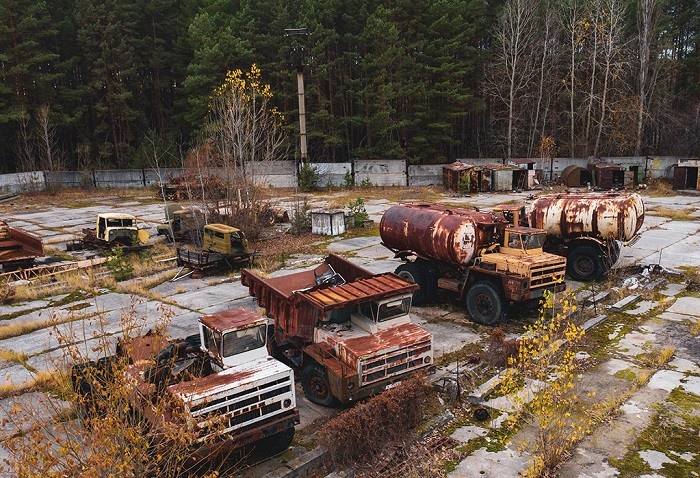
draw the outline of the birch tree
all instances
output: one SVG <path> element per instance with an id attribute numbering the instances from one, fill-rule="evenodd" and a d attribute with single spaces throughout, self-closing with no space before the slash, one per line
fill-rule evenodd
<path id="1" fill-rule="evenodd" d="M 593 151 L 593 156 L 598 156 L 600 148 L 602 135 L 607 122 L 607 112 L 610 108 L 609 101 L 611 86 L 615 79 L 621 77 L 624 66 L 623 54 L 625 47 L 625 41 L 623 35 L 623 25 L 626 6 L 623 0 L 602 0 L 600 4 L 602 8 L 602 37 L 601 41 L 602 69 L 602 84 L 600 92 L 600 108 L 597 121 L 598 125 Z"/>
<path id="2" fill-rule="evenodd" d="M 519 104 L 531 84 L 535 72 L 532 51 L 535 47 L 538 36 L 537 29 L 537 16 L 538 4 L 536 0 L 511 0 L 506 3 L 497 23 L 494 36 L 497 44 L 494 54 L 494 60 L 486 74 L 486 91 L 505 107 L 505 117 L 506 129 L 504 154 L 508 157 L 512 157 L 514 148 L 514 133 L 517 126 Z"/>
<path id="3" fill-rule="evenodd" d="M 654 85 L 654 80 L 652 68 L 652 50 L 655 37 L 658 20 L 658 4 L 657 0 L 639 0 L 637 13 L 638 27 L 638 101 L 637 117 L 636 140 L 634 155 L 641 156 L 645 118 Z"/>
<path id="4" fill-rule="evenodd" d="M 287 158 L 285 136 L 282 126 L 283 117 L 271 103 L 272 93 L 269 85 L 262 83 L 260 70 L 253 64 L 251 69 L 244 74 L 241 70 L 229 71 L 224 82 L 215 90 L 210 103 L 210 111 L 205 128 L 207 139 L 212 148 L 214 158 L 206 163 L 223 168 L 226 191 L 226 204 L 231 215 L 237 210 L 246 210 L 254 215 L 245 220 L 256 220 L 256 212 L 260 207 L 260 192 L 265 182 L 272 164 Z"/>
<path id="5" fill-rule="evenodd" d="M 577 80 L 576 76 L 578 64 L 577 54 L 580 49 L 580 29 L 584 15 L 585 7 L 580 0 L 565 0 L 559 4 L 557 12 L 558 21 L 565 36 L 569 54 L 566 85 L 569 95 L 569 143 L 570 149 L 569 153 L 572 157 L 575 155 L 576 147 L 575 141 L 576 137 L 576 108 Z"/>

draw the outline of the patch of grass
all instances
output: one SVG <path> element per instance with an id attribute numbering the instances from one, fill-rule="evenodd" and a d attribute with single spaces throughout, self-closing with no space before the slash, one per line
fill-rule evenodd
<path id="1" fill-rule="evenodd" d="M 672 358 L 675 353 L 675 347 L 655 347 L 649 343 L 645 343 L 642 347 L 644 353 L 637 355 L 636 358 L 638 362 L 647 367 L 654 368 L 658 368 L 664 365 Z"/>
<path id="2" fill-rule="evenodd" d="M 73 257 L 66 251 L 53 246 L 44 246 L 44 255 L 50 257 L 68 261 L 74 261 Z"/>
<path id="3" fill-rule="evenodd" d="M 4 399 L 13 396 L 34 390 L 38 390 L 47 391 L 54 387 L 55 383 L 54 374 L 50 372 L 41 372 L 36 374 L 35 374 L 32 380 L 21 384 L 5 383 L 7 384 L 0 385 L 0 399 Z"/>
<path id="4" fill-rule="evenodd" d="M 698 321 L 693 322 L 690 327 L 689 330 L 690 334 L 694 336 L 698 336 L 699 333 L 700 335 L 700 320 L 696 320 Z"/>
<path id="5" fill-rule="evenodd" d="M 443 366 L 455 362 L 463 363 L 468 363 L 480 360 L 484 353 L 484 349 L 482 345 L 478 343 L 467 343 L 465 346 L 458 350 L 446 353 L 435 359 L 435 366 Z"/>
<path id="6" fill-rule="evenodd" d="M 666 406 L 660 405 L 661 412 L 654 417 L 649 425 L 621 459 L 609 458 L 610 464 L 619 470 L 619 478 L 630 478 L 653 473 L 671 477 L 692 477 L 700 465 L 700 440 L 697 439 L 698 433 L 697 425 L 688 422 L 685 418 L 680 416 L 673 410 L 664 410 Z M 675 463 L 664 463 L 660 470 L 654 470 L 642 459 L 639 452 L 651 450 L 663 453 Z M 685 453 L 693 454 L 684 458 L 680 457 Z"/>
<path id="7" fill-rule="evenodd" d="M 633 382 L 635 381 L 637 377 L 636 373 L 629 369 L 624 369 L 626 370 L 620 370 L 615 373 L 614 376 L 628 381 Z"/>
<path id="8" fill-rule="evenodd" d="M 679 210 L 669 208 L 661 207 L 651 207 L 646 210 L 645 213 L 652 216 L 656 216 L 665 217 L 675 221 L 695 221 L 699 219 L 698 217 L 691 215 L 697 210 L 694 208 L 687 208 Z"/>
<path id="9" fill-rule="evenodd" d="M 0 349 L 0 362 L 13 363 L 24 364 L 28 357 L 26 353 L 22 352 L 17 352 L 9 350 Z"/>
<path id="10" fill-rule="evenodd" d="M 44 321 L 37 321 L 16 323 L 0 326 L 0 340 L 2 340 L 23 335 L 42 329 L 51 327 L 55 325 L 71 322 L 83 319 L 89 316 L 85 315 L 72 315 L 62 318 L 55 318 Z"/>

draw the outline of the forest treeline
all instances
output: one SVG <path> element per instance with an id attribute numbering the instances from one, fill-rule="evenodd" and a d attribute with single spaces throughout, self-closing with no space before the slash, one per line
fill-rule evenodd
<path id="1" fill-rule="evenodd" d="M 279 0 L 0 0 L 0 171 L 147 167 L 156 155 L 164 165 L 178 165 L 199 137 L 213 90 L 222 83 L 228 70 L 247 70 L 255 63 L 274 94 L 272 102 L 284 114 L 290 157 L 298 157 L 296 61 L 304 60 L 309 158 L 314 161 L 346 161 L 352 158 L 402 158 L 414 163 L 438 163 L 464 157 L 652 155 L 700 155 L 700 10 L 696 0 L 309 0 L 294 2 Z M 307 27 L 309 36 L 285 36 L 285 28 Z"/>

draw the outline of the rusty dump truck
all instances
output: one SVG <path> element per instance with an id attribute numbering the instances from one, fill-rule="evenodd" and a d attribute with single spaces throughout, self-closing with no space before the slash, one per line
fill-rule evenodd
<path id="1" fill-rule="evenodd" d="M 410 321 L 411 297 L 417 286 L 392 273 L 375 274 L 332 253 L 317 268 L 267 279 L 247 269 L 242 272 L 242 282 L 273 321 L 270 342 L 273 353 L 301 369 L 301 383 L 306 396 L 314 403 L 329 407 L 337 402 L 346 403 L 367 397 L 389 388 L 415 372 L 432 367 L 433 357 L 432 334 Z"/>
<path id="2" fill-rule="evenodd" d="M 627 245 L 634 244 L 639 238 L 638 233 L 644 221 L 644 204 L 640 194 L 625 192 L 608 192 L 606 193 L 568 193 L 537 196 L 531 203 L 524 205 L 505 205 L 497 206 L 494 211 L 502 214 L 512 224 L 544 229 L 547 235 L 543 250 L 567 257 L 567 272 L 573 280 L 589 281 L 598 279 L 616 263 L 620 255 L 620 243 Z"/>
<path id="3" fill-rule="evenodd" d="M 409 204 L 390 207 L 380 221 L 380 233 L 382 244 L 405 262 L 396 268 L 396 274 L 420 286 L 413 296 L 414 304 L 419 305 L 433 298 L 440 289 L 456 293 L 460 301 L 465 304 L 469 314 L 475 322 L 493 326 L 506 315 L 510 303 L 543 297 L 545 291 L 561 291 L 566 287 L 563 281 L 567 261 L 559 256 L 543 252 L 542 248 L 545 238 L 545 230 L 510 225 L 504 218 L 491 213 L 426 204 Z"/>
<path id="4" fill-rule="evenodd" d="M 35 259 L 44 255 L 43 244 L 41 238 L 33 234 L 18 228 L 9 226 L 5 221 L 0 221 L 0 264 L 4 270 L 11 270 L 28 265 L 32 264 Z"/>
<path id="5" fill-rule="evenodd" d="M 192 444 L 190 461 L 195 462 L 218 454 L 253 445 L 277 452 L 286 449 L 293 439 L 295 426 L 299 421 L 295 392 L 293 370 L 269 355 L 266 344 L 268 319 L 241 307 L 199 317 L 199 333 L 183 339 L 168 340 L 162 336 L 151 333 L 118 343 L 117 355 L 76 365 L 72 368 L 71 379 L 74 390 L 89 404 L 105 398 L 105 390 L 112 381 L 109 374 L 124 373 L 132 410 L 156 431 L 164 420 L 181 420 L 183 414 L 188 429 L 196 431 L 196 443 Z M 181 407 L 179 413 L 168 411 L 173 407 Z"/>

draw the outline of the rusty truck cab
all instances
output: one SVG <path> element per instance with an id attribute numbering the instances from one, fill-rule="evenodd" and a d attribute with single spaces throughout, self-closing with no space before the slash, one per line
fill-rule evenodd
<path id="1" fill-rule="evenodd" d="M 200 338 L 202 350 L 210 356 L 214 370 L 218 371 L 233 367 L 239 364 L 268 357 L 266 342 L 267 319 L 251 311 L 240 308 L 236 308 L 209 315 L 204 316 L 199 319 Z"/>

